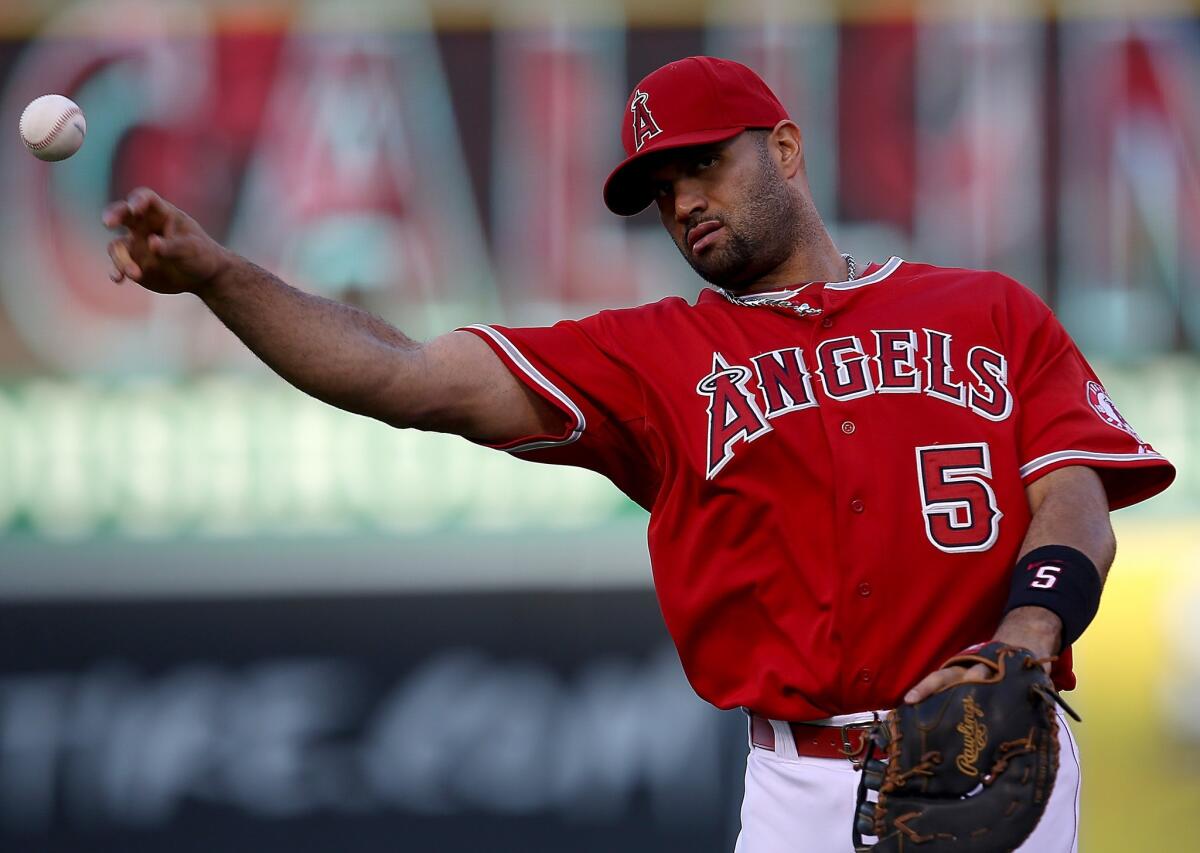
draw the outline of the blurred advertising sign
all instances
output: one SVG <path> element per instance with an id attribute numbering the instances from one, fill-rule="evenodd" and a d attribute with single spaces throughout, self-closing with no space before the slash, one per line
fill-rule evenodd
<path id="1" fill-rule="evenodd" d="M 1200 109 L 1200 33 L 1194 25 L 1164 19 L 1152 21 L 1123 20 L 1076 22 L 1062 28 L 1062 56 L 1059 79 L 1061 127 L 1060 312 L 1085 349 L 1117 357 L 1138 357 L 1200 345 Z"/>
<path id="2" fill-rule="evenodd" d="M 260 536 L 338 536 L 372 534 L 403 537 L 476 532 L 538 533 L 599 531 L 618 523 L 644 527 L 646 515 L 601 476 L 585 470 L 534 464 L 448 436 L 394 428 L 320 404 L 280 382 L 215 377 L 184 383 L 164 381 L 112 384 L 41 380 L 0 391 L 0 534 L 70 541 L 117 537 L 136 540 L 219 539 Z M 1200 376 L 1194 363 L 1182 361 L 1141 368 L 1098 365 L 1107 387 L 1135 423 L 1142 425 L 1179 469 L 1178 482 L 1162 497 L 1133 512 L 1164 513 L 1200 507 L 1200 467 L 1188 462 L 1200 455 Z"/>
<path id="3" fill-rule="evenodd" d="M 106 535 L 146 540 L 182 537 L 217 538 L 272 535 L 336 535 L 368 532 L 410 536 L 445 531 L 584 530 L 622 518 L 645 518 L 643 513 L 600 476 L 584 470 L 534 464 L 448 436 L 397 429 L 320 404 L 283 384 L 228 377 L 183 383 L 161 381 L 112 386 L 60 381 L 28 382 L 8 393 L 0 391 L 0 533 L 31 533 L 37 537 L 73 540 Z"/>
<path id="4" fill-rule="evenodd" d="M 537 851 L 728 850 L 746 732 L 739 712 L 724 717 L 694 696 L 665 637 L 655 600 L 648 592 L 288 599 L 0 607 L 0 846 L 9 849 L 160 851 L 197 849 L 322 850 Z"/>
<path id="5" fill-rule="evenodd" d="M 616 307 L 637 302 L 638 272 L 629 260 L 620 223 L 603 205 L 601 190 L 609 169 L 620 160 L 620 123 L 625 97 L 621 5 L 604 1 L 579 7 L 501 3 L 497 10 L 501 18 L 496 34 L 495 116 L 494 161 L 503 166 L 492 171 L 492 229 L 498 266 L 504 271 L 505 297 L 524 305 L 532 318 L 551 322 L 560 318 L 564 302 Z"/>
<path id="6" fill-rule="evenodd" d="M 40 38 L 28 42 L 4 82 L 4 113 L 18 114 L 23 103 L 49 89 L 77 99 L 88 115 L 89 137 L 80 155 L 52 167 L 37 163 L 11 138 L 0 143 L 0 169 L 25 204 L 0 211 L 0 303 L 25 346 L 46 366 L 86 374 L 169 372 L 246 359 L 241 348 L 191 300 L 153 298 L 133 287 L 114 288 L 105 278 L 105 233 L 97 219 L 109 197 L 146 183 L 194 214 L 219 239 L 299 286 L 362 304 L 386 316 L 401 317 L 415 336 L 473 319 L 496 304 L 494 287 L 438 54 L 422 2 L 299 4 L 287 28 L 228 28 L 206 5 L 125 0 L 118 5 L 97 0 L 73 6 L 50 21 Z"/>
<path id="7" fill-rule="evenodd" d="M 782 3 L 777 0 L 724 0 L 707 4 L 706 53 L 732 58 L 754 69 L 769 85 L 803 133 L 808 181 L 818 210 L 831 213 L 836 210 L 838 155 L 837 134 L 839 44 L 835 4 L 829 0 L 815 0 L 801 4 Z"/>
<path id="8" fill-rule="evenodd" d="M 306 3 L 286 39 L 266 103 L 232 229 L 232 247 L 264 262 L 283 276 L 334 297 L 362 301 L 386 315 L 402 318 L 406 331 L 417 336 L 444 331 L 496 307 L 480 222 L 469 189 L 456 123 L 437 48 L 421 2 L 402 3 Z"/>
<path id="9" fill-rule="evenodd" d="M 946 265 L 1001 270 L 1041 293 L 1045 293 L 1045 125 L 1044 121 L 1045 23 L 1033 17 L 1035 4 L 1022 0 L 999 17 L 973 16 L 925 23 L 917 29 L 915 64 L 917 191 L 914 199 L 916 243 L 922 256 Z M 1029 18 L 1012 14 L 1025 6 Z"/>

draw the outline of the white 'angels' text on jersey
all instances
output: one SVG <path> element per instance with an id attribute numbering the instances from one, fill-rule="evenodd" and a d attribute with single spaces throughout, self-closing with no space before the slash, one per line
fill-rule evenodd
<path id="1" fill-rule="evenodd" d="M 799 347 L 777 349 L 751 357 L 749 365 L 731 363 L 719 352 L 713 352 L 711 371 L 696 384 L 697 393 L 708 399 L 708 449 L 706 477 L 711 480 L 734 456 L 738 442 L 749 443 L 771 431 L 771 421 L 786 414 L 819 406 L 821 397 L 828 401 L 842 402 L 876 394 L 922 394 L 969 410 L 989 421 L 1003 421 L 1011 415 L 1014 400 L 1008 386 L 1008 362 L 1005 355 L 985 346 L 955 347 L 952 334 L 926 328 L 919 330 L 872 330 L 869 337 L 854 335 L 824 340 L 810 353 Z"/>

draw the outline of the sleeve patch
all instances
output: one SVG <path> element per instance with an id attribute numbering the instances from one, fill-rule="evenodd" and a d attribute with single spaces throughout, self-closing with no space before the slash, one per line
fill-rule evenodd
<path id="1" fill-rule="evenodd" d="M 1131 436 L 1140 444 L 1146 444 L 1119 411 L 1110 397 L 1102 386 L 1094 381 L 1088 381 L 1086 385 L 1086 396 L 1088 403 L 1092 409 L 1103 422 L 1114 428 L 1125 432 Z"/>

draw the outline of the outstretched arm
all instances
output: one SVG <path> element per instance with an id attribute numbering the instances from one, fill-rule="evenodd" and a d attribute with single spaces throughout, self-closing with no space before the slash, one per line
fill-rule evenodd
<path id="1" fill-rule="evenodd" d="M 1023 556 L 1044 545 L 1065 545 L 1079 550 L 1093 562 L 1103 582 L 1115 556 L 1116 544 L 1109 518 L 1108 502 L 1102 482 L 1094 470 L 1083 466 L 1071 466 L 1054 471 L 1030 485 L 1026 491 L 1033 516 L 1020 552 Z M 994 640 L 1029 649 L 1039 658 L 1056 654 L 1061 642 L 1062 622 L 1054 612 L 1042 607 L 1026 606 L 1009 611 L 995 633 Z M 984 671 L 981 666 L 968 670 L 960 668 L 941 669 L 927 676 L 905 696 L 905 701 L 912 703 L 922 700 L 942 687 L 968 677 L 982 677 Z"/>
<path id="2" fill-rule="evenodd" d="M 398 426 L 453 433 L 480 441 L 499 442 L 560 429 L 562 417 L 547 403 L 519 382 L 485 343 L 472 334 L 455 331 L 422 344 L 365 311 L 295 289 L 214 241 L 192 218 L 144 187 L 108 207 L 102 216 L 105 226 L 126 232 L 109 243 L 113 281 L 131 280 L 156 293 L 194 293 L 250 350 L 295 387 L 327 403 Z"/>

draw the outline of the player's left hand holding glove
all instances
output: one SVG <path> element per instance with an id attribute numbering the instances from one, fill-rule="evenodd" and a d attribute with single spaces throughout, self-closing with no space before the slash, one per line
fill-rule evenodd
<path id="1" fill-rule="evenodd" d="M 1046 807 L 1058 767 L 1056 702 L 1078 718 L 1058 696 L 1042 664 L 1028 650 L 993 641 L 974 652 L 959 654 L 944 666 L 958 666 L 985 673 L 946 685 L 918 703 L 902 705 L 875 726 L 860 785 L 853 837 L 856 850 L 877 853 L 948 853 L 960 851 L 1002 853 L 1016 849 L 1034 829 Z M 878 802 L 867 802 L 868 789 L 878 791 Z M 864 844 L 862 836 L 877 836 L 875 845 Z"/>

